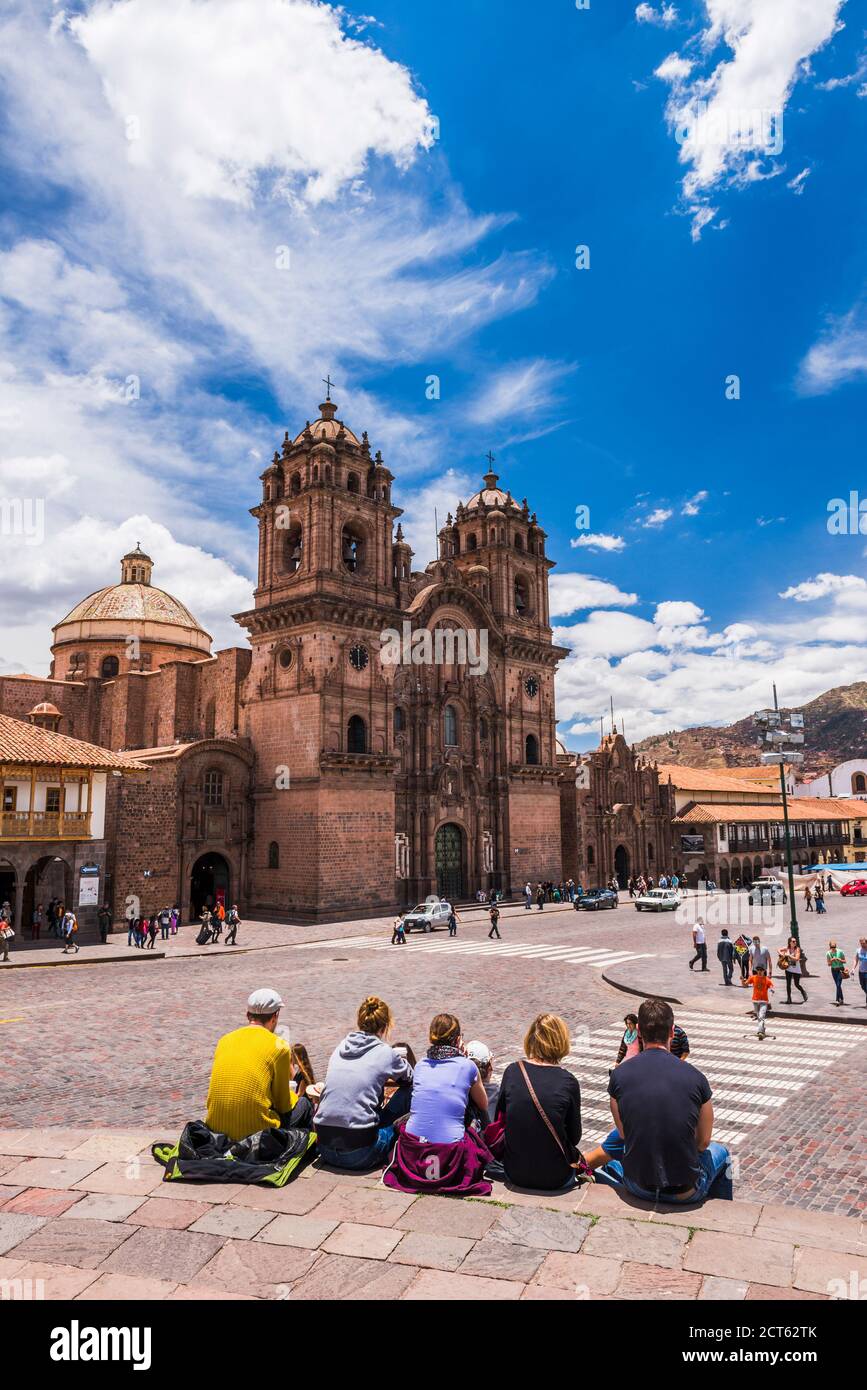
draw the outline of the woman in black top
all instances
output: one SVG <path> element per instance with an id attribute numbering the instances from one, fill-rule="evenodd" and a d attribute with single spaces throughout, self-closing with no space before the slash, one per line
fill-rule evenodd
<path id="1" fill-rule="evenodd" d="M 578 1145 L 581 1135 L 580 1088 L 576 1078 L 559 1064 L 570 1050 L 570 1034 L 564 1019 L 552 1014 L 541 1014 L 531 1025 L 523 1044 L 527 1061 L 509 1064 L 503 1075 L 497 1108 L 497 1118 L 505 1124 L 504 1166 L 507 1179 L 516 1185 L 546 1192 L 557 1191 L 575 1182 L 575 1171 L 570 1164 L 578 1158 Z"/>

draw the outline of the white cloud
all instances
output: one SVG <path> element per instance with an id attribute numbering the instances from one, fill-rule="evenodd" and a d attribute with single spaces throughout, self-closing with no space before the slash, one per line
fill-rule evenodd
<path id="1" fill-rule="evenodd" d="M 700 490 L 684 503 L 681 511 L 681 515 L 686 516 L 694 516 L 699 513 L 701 504 L 707 499 L 708 495 L 707 490 Z"/>
<path id="2" fill-rule="evenodd" d="M 340 34 L 350 23 L 343 10 L 307 0 L 259 0 L 255 24 L 247 0 L 100 0 L 72 22 L 45 0 L 0 15 L 0 77 L 5 87 L 6 155 L 16 177 L 51 190 L 37 237 L 6 208 L 0 271 L 0 470 L 5 496 L 42 499 L 53 545 L 85 516 L 104 530 L 99 581 L 109 583 L 116 571 L 114 534 L 133 511 L 170 523 L 174 544 L 207 551 L 246 587 L 255 568 L 255 526 L 245 510 L 259 495 L 258 474 L 288 425 L 294 433 L 315 410 L 326 371 L 340 384 L 339 414 L 369 437 L 403 481 L 431 470 L 439 455 L 432 408 L 424 400 L 425 375 L 453 348 L 484 325 L 533 302 L 552 270 L 535 254 L 506 252 L 486 258 L 481 243 L 508 222 L 509 214 L 476 216 L 464 205 L 439 149 L 428 151 L 427 107 L 407 69 L 389 60 L 374 39 L 361 44 Z M 14 586 L 4 582 L 4 620 L 16 630 L 15 650 L 45 651 L 47 626 L 93 582 L 84 555 L 75 547 L 69 581 L 59 588 L 51 565 L 36 564 L 29 546 Z M 419 409 L 398 410 L 354 383 L 370 365 L 413 366 L 419 371 Z M 248 382 L 261 410 L 213 382 Z M 278 248 L 289 251 L 285 270 L 278 263 Z"/>
<path id="3" fill-rule="evenodd" d="M 655 528 L 663 525 L 672 517 L 673 513 L 671 508 L 657 507 L 643 520 L 642 525 L 646 528 Z"/>
<path id="4" fill-rule="evenodd" d="M 622 537 L 606 533 L 592 533 L 588 532 L 570 540 L 570 547 L 575 548 L 585 548 L 613 552 L 618 552 L 624 549 L 626 543 Z"/>
<path id="5" fill-rule="evenodd" d="M 671 53 L 654 71 L 654 75 L 662 80 L 677 85 L 683 83 L 693 69 L 694 65 L 691 61 L 684 59 L 675 53 Z"/>
<path id="6" fill-rule="evenodd" d="M 840 318 L 830 319 L 818 341 L 810 348 L 800 365 L 795 386 L 802 395 L 826 394 L 847 382 L 861 379 L 867 376 L 867 309 L 862 302 Z"/>
<path id="7" fill-rule="evenodd" d="M 849 590 L 867 591 L 867 580 L 860 576 L 852 575 L 841 575 L 826 572 L 818 574 L 814 579 L 807 580 L 790 587 L 780 593 L 782 599 L 793 599 L 799 603 L 810 602 Z"/>
<path id="8" fill-rule="evenodd" d="M 550 409 L 556 401 L 556 384 L 575 369 L 572 365 L 539 359 L 523 363 L 511 364 L 495 372 L 479 394 L 467 405 L 466 418 L 476 424 L 492 424 L 504 419 L 510 420 Z"/>
<path id="9" fill-rule="evenodd" d="M 174 179 L 186 194 L 248 204 L 258 195 L 263 180 L 284 199 L 297 193 L 312 204 L 335 196 L 340 189 L 363 174 L 371 154 L 391 159 L 402 168 L 434 141 L 428 104 L 415 92 L 408 72 L 375 48 L 343 34 L 339 9 L 291 0 L 257 0 L 255 23 L 245 0 L 100 0 L 69 24 L 100 76 L 115 119 L 128 135 L 127 156 L 131 164 Z"/>
<path id="10" fill-rule="evenodd" d="M 661 626 L 673 627 L 699 623 L 703 621 L 705 616 L 701 608 L 692 602 L 688 601 L 666 601 L 657 605 L 654 614 L 654 622 Z"/>
<path id="11" fill-rule="evenodd" d="M 812 171 L 808 165 L 791 179 L 786 185 L 795 195 L 799 196 L 803 194 L 805 183 Z"/>
<path id="12" fill-rule="evenodd" d="M 679 158 L 686 170 L 682 185 L 683 202 L 692 216 L 694 240 L 717 213 L 709 197 L 724 186 L 740 186 L 782 171 L 775 163 L 766 169 L 761 161 L 780 154 L 783 142 L 783 116 L 795 84 L 806 72 L 806 61 L 834 36 L 843 0 L 785 0 L 784 4 L 762 0 L 706 0 L 707 23 L 701 35 L 701 51 L 710 63 L 709 70 L 685 72 L 683 56 L 672 54 L 656 73 L 673 84 L 666 110 L 666 120 L 680 147 Z M 724 43 L 732 56 L 719 58 L 719 44 Z"/>
<path id="13" fill-rule="evenodd" d="M 638 602 L 637 594 L 622 592 L 616 585 L 589 575 L 576 573 L 558 573 L 552 575 L 549 581 L 550 612 L 552 617 L 564 617 L 582 609 L 625 606 L 632 606 Z"/>
<path id="14" fill-rule="evenodd" d="M 757 620 L 733 622 L 717 633 L 709 632 L 702 608 L 688 600 L 666 600 L 655 606 L 653 623 L 623 612 L 592 612 L 586 621 L 556 630 L 556 639 L 573 649 L 557 676 L 557 708 L 560 719 L 578 721 L 582 739 L 595 734 L 595 722 L 613 697 L 618 718 L 625 718 L 627 738 L 635 740 L 672 729 L 731 723 L 768 704 L 772 682 L 776 682 L 785 704 L 803 704 L 831 686 L 862 681 L 867 664 L 867 641 L 861 639 L 867 614 L 867 582 L 859 576 L 821 575 L 785 590 L 785 595 L 802 602 L 823 597 L 828 605 L 821 614 L 779 621 Z"/>
<path id="15" fill-rule="evenodd" d="M 663 3 L 658 10 L 643 0 L 635 9 L 636 20 L 640 23 L 645 23 L 657 26 L 668 27 L 678 22 L 678 11 L 673 3 Z"/>
<path id="16" fill-rule="evenodd" d="M 404 508 L 404 516 L 400 519 L 406 539 L 414 551 L 413 568 L 420 571 L 429 562 L 437 557 L 437 521 L 440 528 L 445 525 L 449 513 L 454 513 L 458 500 L 465 501 L 481 486 L 481 480 L 475 480 L 466 473 L 453 469 L 449 470 L 408 492 L 396 487 L 395 498 L 396 504 Z"/>

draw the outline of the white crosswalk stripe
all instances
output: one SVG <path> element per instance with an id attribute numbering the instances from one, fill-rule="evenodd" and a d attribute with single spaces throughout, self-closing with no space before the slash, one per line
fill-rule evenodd
<path id="1" fill-rule="evenodd" d="M 500 941 L 485 937 L 481 940 L 450 938 L 442 933 L 414 934 L 408 943 L 413 952 L 421 950 L 427 955 L 444 953 L 462 955 L 538 959 L 604 968 L 612 964 L 651 957 L 653 953 L 625 950 L 609 947 L 583 947 L 575 944 L 567 946 L 536 941 L 524 942 L 510 942 L 507 938 Z M 296 946 L 298 950 L 328 949 L 333 950 L 392 950 L 390 937 L 363 935 L 359 936 L 303 943 Z"/>
<path id="2" fill-rule="evenodd" d="M 792 1097 L 861 1042 L 859 1030 L 848 1025 L 804 1024 L 771 1016 L 766 1042 L 758 1042 L 751 1018 L 676 1011 L 676 1021 L 688 1032 L 691 1062 L 707 1076 L 714 1094 L 715 1139 L 735 1147 Z M 623 1029 L 621 1019 L 574 1039 L 563 1065 L 577 1076 L 582 1089 L 583 1149 L 589 1149 L 610 1131 L 612 1123 L 608 1099 L 609 1070 L 613 1067 Z"/>

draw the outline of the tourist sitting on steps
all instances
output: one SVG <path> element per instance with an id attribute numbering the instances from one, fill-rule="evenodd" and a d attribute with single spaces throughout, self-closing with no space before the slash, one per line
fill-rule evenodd
<path id="1" fill-rule="evenodd" d="M 646 1200 L 676 1204 L 696 1203 L 704 1199 L 730 1160 L 726 1147 L 712 1141 L 713 1111 L 710 1086 L 705 1076 L 690 1063 L 678 1061 L 669 1051 L 674 1032 L 672 1007 L 660 998 L 642 1002 L 638 1015 L 638 1027 L 643 1046 L 641 1053 L 611 1073 L 608 1090 L 615 1127 L 600 1146 L 585 1156 L 587 1162 L 597 1173 L 597 1181 L 628 1190 L 632 1195 Z"/>
<path id="2" fill-rule="evenodd" d="M 292 1046 L 276 1032 L 283 1001 L 275 989 L 263 988 L 253 992 L 247 1000 L 247 1024 L 223 1036 L 216 1046 L 208 1091 L 205 1122 L 210 1129 L 237 1141 L 269 1128 L 309 1127 L 312 1111 L 311 1103 L 292 1089 L 294 1066 Z"/>
<path id="3" fill-rule="evenodd" d="M 560 1064 L 570 1050 L 570 1032 L 564 1020 L 557 1015 L 545 1013 L 538 1016 L 530 1026 L 523 1043 L 526 1060 L 511 1063 L 503 1073 L 497 1110 L 498 1118 L 505 1124 L 504 1168 L 507 1179 L 518 1186 L 544 1192 L 555 1192 L 574 1185 L 579 1179 L 574 1165 L 580 1161 L 578 1145 L 582 1133 L 580 1088 L 577 1079 Z"/>
<path id="4" fill-rule="evenodd" d="M 372 1169 L 385 1160 L 393 1145 L 395 1136 L 394 1122 L 409 1111 L 413 1069 L 405 1055 L 401 1055 L 387 1042 L 393 1026 L 392 1012 L 387 1003 L 375 996 L 369 996 L 359 1005 L 356 1029 L 345 1037 L 330 1057 L 315 1121 L 319 1154 L 323 1161 L 334 1167 L 353 1170 Z M 398 1086 L 388 1102 L 384 1104 L 384 1091 L 391 1084 Z"/>
<path id="5" fill-rule="evenodd" d="M 491 1183 L 485 1177 L 485 1168 L 493 1156 L 477 1129 L 465 1126 L 469 1100 L 483 1113 L 489 1102 L 476 1063 L 467 1057 L 458 1018 L 446 1013 L 434 1017 L 429 1030 L 430 1048 L 414 1071 L 410 1114 L 404 1126 L 400 1128 L 392 1159 L 383 1176 L 383 1184 L 401 1191 L 472 1195 L 490 1195 Z"/>

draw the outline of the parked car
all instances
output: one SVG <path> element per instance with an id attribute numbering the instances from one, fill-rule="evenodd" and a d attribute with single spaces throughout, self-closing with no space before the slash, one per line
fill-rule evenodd
<path id="1" fill-rule="evenodd" d="M 652 889 L 634 899 L 634 905 L 637 911 L 645 910 L 650 911 L 675 911 L 681 903 L 681 898 L 678 890 L 666 889 Z"/>
<path id="2" fill-rule="evenodd" d="M 748 900 L 751 905 L 769 903 L 784 903 L 788 900 L 782 881 L 769 876 L 763 876 L 754 879 L 749 890 Z"/>
<path id="3" fill-rule="evenodd" d="M 616 909 L 619 905 L 619 899 L 617 893 L 611 889 L 602 887 L 586 890 L 582 895 L 576 898 L 574 905 L 576 911 L 585 910 Z"/>
<path id="4" fill-rule="evenodd" d="M 452 910 L 451 904 L 444 900 L 432 900 L 418 904 L 403 917 L 403 924 L 406 931 L 418 930 L 428 933 L 440 927 L 447 928 L 448 920 Z"/>
<path id="5" fill-rule="evenodd" d="M 867 879 L 860 878 L 844 883 L 840 890 L 841 896 L 867 896 Z"/>

